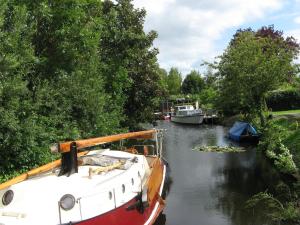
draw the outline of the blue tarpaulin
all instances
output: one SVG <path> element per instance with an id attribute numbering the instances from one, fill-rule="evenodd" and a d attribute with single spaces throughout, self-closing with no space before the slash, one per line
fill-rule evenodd
<path id="1" fill-rule="evenodd" d="M 255 128 L 248 123 L 244 122 L 235 122 L 233 126 L 229 131 L 229 138 L 236 141 L 240 141 L 242 135 L 258 135 L 258 134 Z"/>

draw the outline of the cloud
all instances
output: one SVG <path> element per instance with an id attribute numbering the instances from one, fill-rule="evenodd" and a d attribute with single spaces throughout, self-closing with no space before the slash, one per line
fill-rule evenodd
<path id="1" fill-rule="evenodd" d="M 294 37 L 299 44 L 300 44 L 300 29 L 295 29 L 291 30 L 290 29 L 287 33 L 286 31 L 286 36 L 290 36 Z M 300 57 L 298 54 L 298 57 L 295 61 L 295 63 L 300 64 Z"/>
<path id="2" fill-rule="evenodd" d="M 295 18 L 294 17 L 294 22 L 298 24 L 300 24 L 300 16 L 299 16 Z"/>
<path id="3" fill-rule="evenodd" d="M 286 32 L 285 33 L 286 38 L 287 36 L 291 36 L 295 38 L 299 44 L 300 42 L 300 29 L 294 29 L 290 30 Z"/>
<path id="4" fill-rule="evenodd" d="M 145 7 L 147 14 L 145 26 L 146 31 L 152 30 L 156 30 L 159 36 L 155 42 L 155 46 L 159 48 L 160 52 L 158 58 L 160 65 L 164 68 L 168 69 L 173 66 L 178 67 L 183 73 L 187 73 L 193 69 L 199 69 L 200 62 L 203 60 L 211 60 L 216 56 L 220 54 L 223 49 L 219 49 L 217 42 L 222 39 L 229 29 L 238 28 L 243 24 L 260 19 L 266 16 L 268 12 L 272 12 L 281 8 L 284 0 L 270 0 L 266 1 L 256 0 L 249 1 L 245 0 L 186 0 L 134 0 L 135 6 L 139 8 Z"/>

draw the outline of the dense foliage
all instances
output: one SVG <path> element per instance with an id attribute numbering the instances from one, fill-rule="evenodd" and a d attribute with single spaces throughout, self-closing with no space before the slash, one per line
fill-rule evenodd
<path id="1" fill-rule="evenodd" d="M 283 203 L 269 193 L 265 192 L 261 192 L 253 196 L 246 202 L 245 209 L 250 210 L 254 217 L 257 212 L 264 212 L 264 215 L 268 221 L 269 220 L 276 222 L 276 224 L 299 224 L 300 218 L 300 213 L 297 206 L 297 203 L 293 202 Z"/>
<path id="2" fill-rule="evenodd" d="M 272 121 L 269 121 L 265 129 L 263 134 L 262 139 L 259 144 L 260 149 L 261 149 L 265 152 L 267 157 L 273 161 L 275 166 L 277 167 L 277 169 L 283 173 L 289 174 L 294 173 L 298 170 L 293 160 L 293 157 L 288 148 L 284 145 L 283 140 L 288 136 L 287 131 L 283 128 L 285 127 L 280 126 Z"/>
<path id="3" fill-rule="evenodd" d="M 220 79 L 220 96 L 218 105 L 225 113 L 232 114 L 240 113 L 245 114 L 260 115 L 262 126 L 264 123 L 263 113 L 266 109 L 265 99 L 268 92 L 277 89 L 282 83 L 291 81 L 296 72 L 293 62 L 299 51 L 299 46 L 292 37 L 283 38 L 283 33 L 275 30 L 272 26 L 264 27 L 257 31 L 253 31 L 250 29 L 238 31 L 221 57 L 217 67 Z"/>
<path id="4" fill-rule="evenodd" d="M 92 0 L 88 1 L 71 0 L 61 2 L 53 1 L 5 0 L 0 3 L 0 117 L 0 181 L 10 176 L 16 171 L 21 172 L 51 160 L 48 148 L 51 143 L 63 140 L 95 136 L 118 132 L 123 129 L 132 128 L 136 123 L 151 120 L 155 96 L 160 95 L 159 70 L 156 58 L 157 50 L 152 48 L 153 41 L 156 36 L 156 32 L 144 33 L 143 28 L 145 11 L 134 8 L 131 0 L 105 1 Z"/>
<path id="5" fill-rule="evenodd" d="M 300 109 L 300 88 L 299 90 L 295 89 L 290 89 L 286 90 L 278 90 L 268 93 L 266 100 L 267 106 L 268 108 L 273 110 L 274 111 L 280 111 L 287 110 Z"/>
<path id="6" fill-rule="evenodd" d="M 199 72 L 193 70 L 187 75 L 183 81 L 181 88 L 183 93 L 186 94 L 199 94 L 202 90 L 203 89 L 205 84 L 204 81 Z"/>
<path id="7" fill-rule="evenodd" d="M 152 47 L 153 40 L 157 37 L 156 32 L 152 31 L 146 34 L 143 29 L 144 20 L 146 13 L 144 9 L 135 9 L 130 0 L 117 0 L 115 4 L 109 1 L 104 2 L 102 11 L 104 21 L 102 30 L 103 34 L 100 43 L 100 59 L 103 64 L 103 74 L 105 82 L 105 90 L 112 95 L 112 99 L 110 108 L 119 108 L 122 110 L 124 104 L 125 121 L 124 125 L 134 128 L 135 124 L 141 121 L 153 119 L 153 110 L 154 106 L 153 97 L 161 94 L 159 88 L 159 69 L 156 57 L 158 50 Z"/>
<path id="8" fill-rule="evenodd" d="M 174 95 L 180 94 L 181 92 L 182 75 L 181 74 L 178 70 L 177 68 L 171 68 L 168 74 L 167 81 L 167 83 L 169 94 Z"/>

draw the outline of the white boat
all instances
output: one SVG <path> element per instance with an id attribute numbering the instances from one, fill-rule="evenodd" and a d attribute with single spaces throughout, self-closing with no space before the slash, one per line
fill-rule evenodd
<path id="1" fill-rule="evenodd" d="M 60 143 L 50 150 L 61 153 L 62 159 L 30 171 L 0 185 L 0 225 L 55 225 L 59 224 L 98 225 L 152 225 L 165 206 L 162 196 L 166 174 L 166 165 L 161 158 L 162 142 L 162 130 L 150 130 L 76 141 Z M 118 141 L 122 143 L 126 139 L 153 139 L 157 141 L 150 145 L 135 145 L 129 148 L 122 147 L 123 151 L 106 149 L 83 151 L 92 146 Z M 84 152 L 77 153 L 79 149 Z"/>
<path id="2" fill-rule="evenodd" d="M 201 109 L 196 109 L 191 105 L 183 105 L 181 106 L 177 106 L 176 105 L 174 114 L 171 116 L 171 120 L 172 122 L 188 124 L 201 124 L 203 123 L 204 115 Z"/>

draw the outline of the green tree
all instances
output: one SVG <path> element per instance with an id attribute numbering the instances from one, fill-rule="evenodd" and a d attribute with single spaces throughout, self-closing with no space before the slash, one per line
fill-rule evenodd
<path id="1" fill-rule="evenodd" d="M 169 72 L 168 75 L 167 82 L 168 86 L 168 90 L 171 95 L 173 95 L 180 94 L 181 90 L 182 77 L 180 72 L 179 72 L 177 68 L 172 67 Z"/>
<path id="2" fill-rule="evenodd" d="M 91 136 L 109 133 L 119 126 L 119 117 L 114 117 L 115 112 L 112 110 L 107 110 L 106 100 L 109 99 L 103 87 L 103 80 L 101 71 L 102 65 L 99 60 L 99 49 L 100 31 L 102 19 L 102 3 L 96 0 L 85 2 L 74 0 L 69 1 L 57 2 L 41 1 L 39 4 L 28 1 L 27 5 L 31 15 L 32 21 L 35 27 L 33 42 L 36 54 L 39 58 L 40 62 L 36 67 L 35 73 L 28 78 L 29 83 L 37 84 L 37 87 L 44 88 L 43 84 L 47 82 L 54 92 L 55 99 L 47 96 L 48 101 L 54 105 L 48 111 L 44 110 L 45 116 L 50 115 L 54 112 L 59 111 L 67 117 L 61 126 L 72 126 L 73 130 L 78 130 L 80 136 Z M 58 101 L 61 105 L 56 105 Z M 36 90 L 37 88 L 31 89 L 29 90 Z"/>
<path id="3" fill-rule="evenodd" d="M 260 115 L 262 126 L 265 120 L 263 113 L 266 109 L 265 99 L 268 92 L 277 88 L 281 83 L 290 79 L 294 74 L 294 69 L 292 62 L 299 50 L 298 44 L 292 47 L 291 42 L 292 38 L 283 39 L 281 32 L 279 35 L 260 35 L 260 30 L 256 32 L 248 29 L 243 31 L 238 31 L 220 59 L 218 67 L 220 78 L 220 96 L 218 104 L 225 113 L 239 113 Z M 275 33 L 274 29 L 271 26 L 270 33 Z"/>
<path id="4" fill-rule="evenodd" d="M 45 140 L 41 121 L 40 123 L 39 117 L 36 113 L 35 106 L 32 101 L 31 94 L 27 87 L 28 83 L 25 79 L 26 75 L 30 73 L 34 69 L 34 65 L 37 59 L 34 55 L 34 49 L 31 43 L 32 33 L 32 27 L 27 24 L 28 16 L 27 8 L 23 5 L 18 5 L 11 1 L 2 1 L 0 9 L 0 78 L 0 148 L 0 181 L 7 177 L 12 171 L 21 170 L 25 170 L 34 166 L 44 161 L 48 158 L 46 153 L 39 149 L 37 144 Z"/>
<path id="5" fill-rule="evenodd" d="M 166 97 L 164 98 L 168 97 L 169 94 L 168 89 L 168 82 L 167 84 L 168 78 L 168 73 L 165 69 L 159 68 L 158 67 L 159 83 L 160 89 L 162 93 L 161 92 L 161 97 Z"/>
<path id="6" fill-rule="evenodd" d="M 109 1 L 105 1 L 103 7 L 104 24 L 100 41 L 100 52 L 99 56 L 101 61 L 104 65 L 104 78 L 106 91 L 111 94 L 114 101 L 113 107 L 121 107 L 126 116 L 123 125 L 133 128 L 140 122 L 149 121 L 153 120 L 154 98 L 160 94 L 158 68 L 157 60 L 156 56 L 158 52 L 153 46 L 153 41 L 157 36 L 156 32 L 152 31 L 148 33 L 144 33 L 144 21 L 146 13 L 145 9 L 135 9 L 131 0 L 118 0 L 115 2 Z"/>
<path id="7" fill-rule="evenodd" d="M 194 70 L 187 75 L 183 81 L 181 88 L 183 93 L 186 94 L 199 94 L 203 89 L 205 85 L 203 78 L 202 78 L 200 73 Z"/>
<path id="8" fill-rule="evenodd" d="M 101 66 L 98 55 L 99 51 L 99 28 L 101 24 L 101 2 L 97 1 L 82 2 L 74 0 L 61 3 L 53 1 L 13 1 L 1 2 L 0 19 L 0 74 L 1 78 L 0 89 L 0 110 L 1 114 L 0 125 L 0 181 L 7 174 L 17 171 L 21 172 L 50 160 L 49 145 L 59 140 L 73 139 L 81 137 L 98 135 L 110 133 L 119 128 L 119 118 L 115 118 L 113 111 L 106 111 L 106 101 L 107 96 L 104 91 L 101 73 Z"/>
<path id="9" fill-rule="evenodd" d="M 158 51 L 151 46 L 156 36 L 155 32 L 144 33 L 143 29 L 145 10 L 135 9 L 131 0 L 106 1 L 92 0 L 88 1 L 72 0 L 64 1 L 42 0 L 38 1 L 22 0 L 0 1 L 0 114 L 0 180 L 6 179 L 5 174 L 11 174 L 16 171 L 21 172 L 48 161 L 52 159 L 48 148 L 50 144 L 62 140 L 103 135 L 116 132 L 128 127 L 132 127 L 138 122 L 152 119 L 156 97 L 162 93 L 162 80 L 156 56 Z"/>

